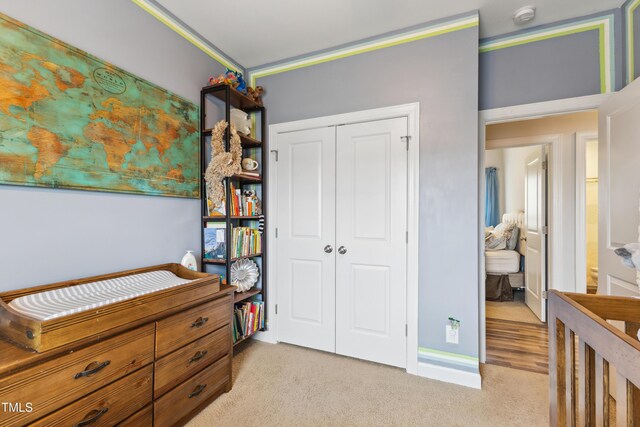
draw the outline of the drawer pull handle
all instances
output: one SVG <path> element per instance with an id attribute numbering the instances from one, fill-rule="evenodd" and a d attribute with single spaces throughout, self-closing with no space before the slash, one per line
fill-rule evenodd
<path id="1" fill-rule="evenodd" d="M 78 379 L 83 377 L 87 377 L 92 375 L 98 372 L 103 369 L 110 364 L 110 363 L 109 359 L 101 363 L 95 362 L 93 362 L 86 367 L 84 371 L 75 374 L 74 379 Z"/>
<path id="2" fill-rule="evenodd" d="M 87 426 L 94 423 L 95 422 L 101 417 L 108 412 L 109 408 L 107 407 L 102 407 L 102 408 L 94 410 L 93 410 L 87 414 L 83 420 L 75 424 L 75 427 L 82 427 Z M 95 414 L 90 417 L 91 418 L 86 418 L 88 416 L 92 414 Z"/>
<path id="3" fill-rule="evenodd" d="M 189 360 L 189 364 L 193 363 L 201 359 L 207 355 L 208 351 L 209 350 L 202 350 L 204 351 L 199 351 Z"/>
<path id="4" fill-rule="evenodd" d="M 196 387 L 193 392 L 190 393 L 188 397 L 191 398 L 195 397 L 202 393 L 206 387 L 208 385 L 204 384 L 204 385 L 201 384 Z"/>
<path id="5" fill-rule="evenodd" d="M 208 321 L 209 320 L 208 317 L 199 317 L 196 321 L 192 323 L 191 327 L 194 328 L 199 328 L 205 325 Z"/>

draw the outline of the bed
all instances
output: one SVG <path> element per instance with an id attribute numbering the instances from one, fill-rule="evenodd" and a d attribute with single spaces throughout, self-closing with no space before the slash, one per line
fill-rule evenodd
<path id="1" fill-rule="evenodd" d="M 500 301 L 508 301 L 513 299 L 512 288 L 520 288 L 524 286 L 524 274 L 521 270 L 521 258 L 524 254 L 526 249 L 526 238 L 524 234 L 524 211 L 514 211 L 503 215 L 501 224 L 514 224 L 517 229 L 517 234 L 511 242 L 507 244 L 504 249 L 494 250 L 485 250 L 486 292 L 487 300 Z"/>

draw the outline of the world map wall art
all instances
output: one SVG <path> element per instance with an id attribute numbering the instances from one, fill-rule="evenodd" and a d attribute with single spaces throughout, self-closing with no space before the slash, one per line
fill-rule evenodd
<path id="1" fill-rule="evenodd" d="M 91 190 L 181 197 L 198 198 L 200 191 L 199 162 L 199 107 L 176 95 L 6 16 L 0 13 L 0 184 Z"/>

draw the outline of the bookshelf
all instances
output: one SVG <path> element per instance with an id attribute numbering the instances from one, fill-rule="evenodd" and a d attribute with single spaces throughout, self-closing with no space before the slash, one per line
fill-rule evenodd
<path id="1" fill-rule="evenodd" d="M 231 212 L 232 188 L 240 190 L 241 194 L 246 190 L 253 190 L 261 202 L 263 218 L 263 230 L 266 230 L 267 220 L 266 216 L 267 190 L 265 179 L 267 171 L 266 128 L 265 108 L 228 85 L 219 84 L 205 87 L 201 89 L 201 165 L 202 188 L 201 201 L 201 271 L 219 274 L 229 283 L 233 262 L 243 259 L 253 260 L 258 266 L 259 272 L 258 282 L 248 291 L 234 294 L 234 346 L 245 341 L 253 335 L 253 330 L 263 330 L 266 323 L 266 299 L 267 279 L 266 270 L 267 244 L 266 233 L 262 233 L 259 238 L 252 236 L 261 243 L 258 250 L 238 256 L 233 247 L 233 229 L 241 230 L 244 226 L 250 235 L 258 228 L 260 215 L 240 213 L 235 215 Z M 210 160 L 212 128 L 220 120 L 225 120 L 229 125 L 225 131 L 224 140 L 225 150 L 229 150 L 231 137 L 230 126 L 231 108 L 237 108 L 253 116 L 254 127 L 252 135 L 239 134 L 243 151 L 243 157 L 250 157 L 259 162 L 259 176 L 239 174 L 225 179 L 225 207 L 223 215 L 211 215 L 208 204 L 204 174 Z M 224 235 L 225 246 L 224 255 L 218 253 L 219 259 L 205 258 L 205 232 L 206 228 L 214 228 Z M 264 319 L 262 323 L 255 321 L 253 327 L 237 331 L 238 321 L 256 317 Z"/>

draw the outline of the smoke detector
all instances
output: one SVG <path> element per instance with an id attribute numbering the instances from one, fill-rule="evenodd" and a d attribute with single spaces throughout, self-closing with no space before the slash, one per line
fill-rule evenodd
<path id="1" fill-rule="evenodd" d="M 536 8 L 532 6 L 525 6 L 515 11 L 513 15 L 513 20 L 514 24 L 519 25 L 523 25 L 530 22 L 534 20 L 536 12 Z"/>

